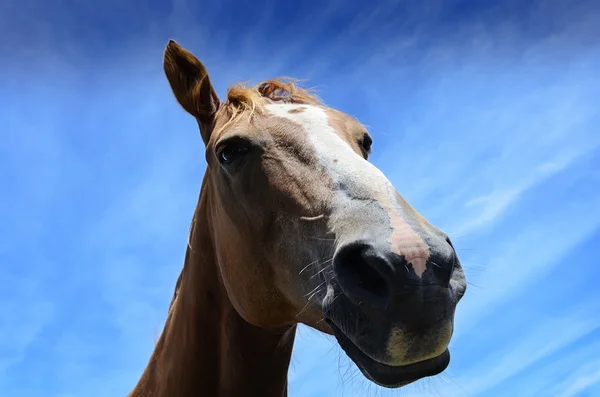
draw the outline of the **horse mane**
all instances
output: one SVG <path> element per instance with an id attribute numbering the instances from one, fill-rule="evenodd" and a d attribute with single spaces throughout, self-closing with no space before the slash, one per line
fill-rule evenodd
<path id="1" fill-rule="evenodd" d="M 225 113 L 227 121 L 225 125 L 235 122 L 243 113 L 249 113 L 249 119 L 255 114 L 262 114 L 265 105 L 278 102 L 296 104 L 319 105 L 323 105 L 322 101 L 316 94 L 313 89 L 308 89 L 298 86 L 298 80 L 285 77 L 281 77 L 267 80 L 263 82 L 252 86 L 245 83 L 238 83 L 229 87 L 227 91 L 226 100 L 219 109 L 219 113 Z"/>

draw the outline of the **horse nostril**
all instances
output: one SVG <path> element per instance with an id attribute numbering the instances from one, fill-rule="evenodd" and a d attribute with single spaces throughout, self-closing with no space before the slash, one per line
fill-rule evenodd
<path id="1" fill-rule="evenodd" d="M 334 270 L 340 287 L 351 301 L 359 305 L 364 303 L 376 306 L 384 310 L 391 297 L 391 291 L 389 285 L 388 280 L 385 276 L 385 268 L 388 267 L 384 260 L 373 253 L 369 246 L 361 244 L 352 244 L 341 249 L 336 255 L 334 259 Z"/>

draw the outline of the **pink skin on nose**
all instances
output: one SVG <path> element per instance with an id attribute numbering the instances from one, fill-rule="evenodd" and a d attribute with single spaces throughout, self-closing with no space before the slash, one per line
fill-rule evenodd
<path id="1" fill-rule="evenodd" d="M 392 223 L 393 231 L 390 240 L 393 252 L 403 256 L 407 262 L 407 263 L 411 265 L 416 275 L 421 278 L 426 269 L 426 264 L 430 254 L 429 249 L 421 237 L 416 234 L 409 225 L 396 215 L 392 219 Z"/>
<path id="2" fill-rule="evenodd" d="M 425 242 L 398 213 L 397 209 L 393 206 L 388 198 L 381 198 L 379 202 L 385 210 L 389 216 L 392 229 L 393 230 L 389 240 L 393 252 L 404 257 L 407 263 L 411 265 L 416 275 L 421 278 L 426 269 L 426 264 L 429 258 L 430 254 L 429 246 Z M 409 205 L 405 202 L 396 191 L 395 196 L 399 198 L 401 204 Z"/>

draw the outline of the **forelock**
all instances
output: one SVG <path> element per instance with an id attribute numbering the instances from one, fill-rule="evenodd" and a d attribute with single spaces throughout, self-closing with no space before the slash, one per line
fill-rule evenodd
<path id="1" fill-rule="evenodd" d="M 266 105 L 274 103 L 304 104 L 311 105 L 322 105 L 323 103 L 313 90 L 300 87 L 297 80 L 289 78 L 274 78 L 252 86 L 243 83 L 239 83 L 229 87 L 227 91 L 227 99 L 221 106 L 218 112 L 217 117 L 225 120 L 221 130 L 226 126 L 236 121 L 243 115 L 247 115 L 249 119 L 255 114 L 263 114 Z"/>

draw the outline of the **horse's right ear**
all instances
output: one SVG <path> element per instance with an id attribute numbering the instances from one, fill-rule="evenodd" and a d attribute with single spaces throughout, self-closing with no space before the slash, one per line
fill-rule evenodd
<path id="1" fill-rule="evenodd" d="M 165 50 L 163 65 L 165 73 L 171 87 L 172 91 L 180 105 L 189 113 L 197 119 L 199 124 L 203 141 L 207 144 L 214 126 L 215 116 L 220 104 L 219 99 L 210 81 L 207 70 L 201 62 L 191 53 L 183 48 L 173 40 L 169 40 Z"/>

